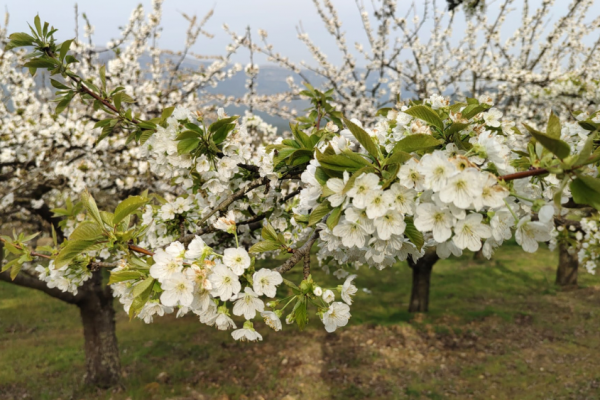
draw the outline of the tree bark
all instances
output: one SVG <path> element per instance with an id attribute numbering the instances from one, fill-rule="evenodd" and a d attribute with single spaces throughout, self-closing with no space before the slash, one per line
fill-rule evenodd
<path id="1" fill-rule="evenodd" d="M 412 270 L 413 277 L 411 295 L 408 312 L 412 313 L 419 312 L 428 312 L 431 274 L 433 266 L 439 258 L 434 250 L 432 251 L 428 251 L 425 255 L 415 262 L 409 258 L 408 263 Z"/>
<path id="2" fill-rule="evenodd" d="M 82 301 L 76 303 L 80 310 L 84 333 L 84 345 L 86 364 L 85 384 L 105 388 L 120 384 L 121 370 L 115 324 L 115 313 L 113 305 L 113 297 L 109 287 L 103 285 L 101 271 L 95 271 L 91 279 L 87 281 L 82 289 L 87 292 Z"/>
<path id="3" fill-rule="evenodd" d="M 555 284 L 565 288 L 577 286 L 578 268 L 579 262 L 577 253 L 571 254 L 568 252 L 569 247 L 567 243 L 559 243 L 559 259 L 557 271 Z"/>

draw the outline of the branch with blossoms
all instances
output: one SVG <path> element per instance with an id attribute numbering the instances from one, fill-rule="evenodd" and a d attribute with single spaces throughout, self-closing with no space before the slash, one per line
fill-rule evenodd
<path id="1" fill-rule="evenodd" d="M 142 122 L 116 104 L 122 96 L 109 95 L 107 100 L 116 111 L 93 96 L 112 116 L 98 123 L 124 123 L 132 126 L 130 136 L 148 158 L 151 171 L 182 191 L 176 198 L 146 192 L 126 198 L 110 211 L 99 208 L 91 194 L 84 192 L 79 203 L 62 213 L 72 221 L 65 242 L 34 251 L 26 247 L 24 236 L 6 240 L 15 257 L 9 262 L 12 274 L 39 254 L 50 260 L 49 265 L 36 267 L 43 281 L 72 292 L 89 277 L 90 268 L 111 268 L 109 284 L 129 315 L 151 322 L 156 315 L 196 313 L 202 323 L 222 329 L 238 328 L 233 316 L 245 319 L 242 327 L 231 332 L 235 340 L 262 340 L 252 321 L 260 315 L 270 327 L 280 331 L 282 318 L 303 328 L 313 313 L 330 332 L 348 323 L 357 274 L 349 275 L 344 284 L 334 288 L 323 287 L 309 262 L 314 245 L 321 266 L 337 265 L 340 277 L 365 265 L 381 269 L 400 261 L 418 262 L 426 253 L 441 258 L 461 255 L 464 250 L 482 251 L 487 258 L 512 235 L 525 251 L 536 252 L 540 242 L 548 241 L 556 215 L 568 199 L 600 209 L 600 179 L 595 177 L 600 156 L 596 139 L 600 125 L 597 112 L 580 115 L 577 122 L 564 124 L 552 113 L 545 128 L 523 124 L 523 132 L 486 99 L 452 103 L 438 95 L 380 110 L 369 121 L 349 120 L 332 105 L 333 90 L 323 92 L 307 84 L 302 95 L 310 99 L 311 108 L 291 126 L 291 136 L 258 145 L 244 123 L 220 110 L 213 122 L 180 106 L 165 109 L 159 118 Z M 46 65 L 49 55 L 56 54 L 53 35 L 42 30 L 31 41 L 22 34 L 11 35 L 13 47 L 35 44 L 30 63 L 69 79 L 68 63 Z M 302 261 L 304 278 L 296 284 L 282 276 Z M 258 260 L 290 255 L 276 268 L 259 268 Z M 95 95 L 104 100 L 104 93 L 114 93 L 104 87 Z M 56 60 L 67 60 L 68 46 Z"/>

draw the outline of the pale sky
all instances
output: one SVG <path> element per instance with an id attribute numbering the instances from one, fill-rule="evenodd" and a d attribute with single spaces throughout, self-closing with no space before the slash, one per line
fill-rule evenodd
<path id="1" fill-rule="evenodd" d="M 340 60 L 334 41 L 326 32 L 311 0 L 165 0 L 163 5 L 162 36 L 159 43 L 161 47 L 176 51 L 182 49 L 187 25 L 180 12 L 203 17 L 211 7 L 215 7 L 215 14 L 206 26 L 206 30 L 215 35 L 214 39 L 201 37 L 192 51 L 202 54 L 223 54 L 229 38 L 222 28 L 224 22 L 241 35 L 249 24 L 256 39 L 259 27 L 269 32 L 269 40 L 275 48 L 295 61 L 310 60 L 311 56 L 297 37 L 296 27 L 301 22 L 304 28 L 334 63 Z M 74 8 L 75 0 L 0 0 L 0 4 L 10 13 L 9 32 L 28 31 L 26 23 L 31 22 L 36 14 L 59 29 L 57 36 L 59 41 L 75 36 Z M 128 21 L 131 11 L 141 2 L 146 10 L 150 9 L 151 0 L 78 0 L 79 12 L 86 13 L 95 27 L 94 42 L 102 45 L 112 38 L 118 38 L 120 27 Z M 355 42 L 367 43 L 358 11 L 354 0 L 332 0 L 343 23 L 342 29 L 347 32 L 348 46 L 353 49 Z M 552 12 L 554 16 L 564 15 L 570 1 L 558 0 Z M 398 0 L 399 14 L 404 15 L 412 1 Z M 508 30 L 516 28 L 521 21 L 518 17 L 508 19 L 506 26 Z M 234 61 L 248 63 L 248 54 L 243 50 L 234 57 Z M 455 31 L 459 32 L 464 23 L 462 12 L 455 20 Z M 83 38 L 83 21 L 79 20 L 80 38 Z M 438 7 L 446 7 L 446 0 L 438 0 Z M 371 1 L 363 0 L 368 9 L 372 10 Z M 529 1 L 532 7 L 539 4 L 541 0 Z M 490 11 L 496 2 L 490 0 Z M 596 9 L 591 12 L 597 16 L 600 12 Z M 256 62 L 263 64 L 265 60 L 260 58 Z M 518 0 L 514 4 L 520 9 Z M 422 4 L 422 0 L 417 0 L 417 4 Z"/>

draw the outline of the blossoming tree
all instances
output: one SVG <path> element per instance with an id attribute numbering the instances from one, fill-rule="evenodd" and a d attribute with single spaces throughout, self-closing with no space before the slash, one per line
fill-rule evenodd
<path id="1" fill-rule="evenodd" d="M 130 146 L 125 124 L 117 120 L 96 124 L 105 113 L 89 102 L 68 102 L 68 96 L 58 103 L 57 109 L 50 104 L 55 92 L 64 90 L 64 85 L 56 79 L 48 80 L 42 76 L 32 77 L 27 69 L 20 67 L 28 60 L 25 49 L 5 47 L 9 42 L 5 26 L 0 29 L 0 82 L 3 98 L 0 107 L 0 235 L 15 230 L 45 231 L 46 237 L 37 242 L 41 246 L 52 242 L 50 225 L 59 243 L 73 231 L 78 218 L 84 217 L 76 200 L 86 187 L 105 204 L 114 205 L 128 196 L 139 194 L 147 188 L 169 199 L 177 195 L 177 189 L 171 186 L 169 181 L 160 179 L 149 170 L 147 158 L 138 147 Z M 83 38 L 69 42 L 71 53 L 64 58 L 72 70 L 84 75 L 95 74 L 110 83 L 113 99 L 128 105 L 134 94 L 143 119 L 160 116 L 165 105 L 175 101 L 208 115 L 216 114 L 216 105 L 226 105 L 237 100 L 230 97 L 213 94 L 211 89 L 240 70 L 242 66 L 229 64 L 229 58 L 235 47 L 224 55 L 192 67 L 183 62 L 186 55 L 190 58 L 190 48 L 201 34 L 210 12 L 201 20 L 191 16 L 184 49 L 179 55 L 159 49 L 157 39 L 160 33 L 161 1 L 155 1 L 149 13 L 139 6 L 134 10 L 129 22 L 122 30 L 120 39 L 112 41 L 104 48 L 95 45 L 91 37 L 93 29 L 86 17 L 85 31 L 88 41 Z M 87 373 L 86 380 L 101 385 L 112 384 L 120 375 L 114 320 L 113 297 L 110 289 L 101 284 L 101 272 L 62 275 L 53 271 L 39 279 L 33 268 L 26 265 L 16 276 L 17 269 L 0 274 L 0 279 L 42 291 L 53 297 L 79 307 L 84 327 Z M 268 134 L 259 118 L 247 114 L 242 122 L 254 127 L 256 135 Z M 115 52 L 113 57 L 106 57 L 107 51 Z"/>

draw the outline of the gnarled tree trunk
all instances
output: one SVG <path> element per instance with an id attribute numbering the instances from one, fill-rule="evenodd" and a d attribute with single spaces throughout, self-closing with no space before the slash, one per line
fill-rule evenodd
<path id="1" fill-rule="evenodd" d="M 0 280 L 21 286 L 41 291 L 54 298 L 79 307 L 84 331 L 84 345 L 86 364 L 85 383 L 94 386 L 105 388 L 117 385 L 121 375 L 120 364 L 115 327 L 113 300 L 110 288 L 102 285 L 101 271 L 94 272 L 93 277 L 84 284 L 76 295 L 67 292 L 63 292 L 56 288 L 49 288 L 46 283 L 23 271 L 12 280 L 9 275 L 9 271 L 0 274 Z"/>
<path id="2" fill-rule="evenodd" d="M 96 271 L 91 279 L 85 283 L 83 289 L 85 296 L 77 304 L 80 310 L 84 333 L 84 347 L 86 359 L 86 367 L 85 384 L 106 388 L 117 385 L 120 381 L 121 371 L 117 340 L 115 330 L 115 313 L 113 305 L 113 297 L 109 287 L 102 284 L 101 271 Z"/>
<path id="3" fill-rule="evenodd" d="M 569 247 L 567 243 L 559 243 L 559 259 L 557 271 L 555 284 L 565 288 L 577 286 L 578 266 L 579 264 L 577 252 L 569 253 Z"/>
<path id="4" fill-rule="evenodd" d="M 408 311 L 412 313 L 417 312 L 428 312 L 431 274 L 433 266 L 439 258 L 434 250 L 429 250 L 425 255 L 415 262 L 409 258 L 408 263 L 412 270 L 413 277 L 411 295 Z"/>

